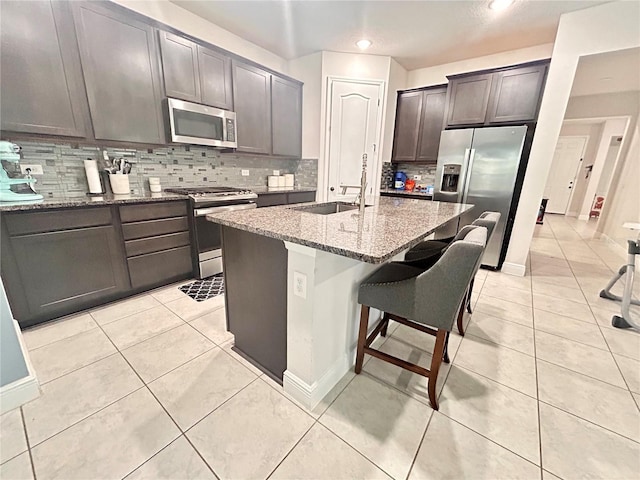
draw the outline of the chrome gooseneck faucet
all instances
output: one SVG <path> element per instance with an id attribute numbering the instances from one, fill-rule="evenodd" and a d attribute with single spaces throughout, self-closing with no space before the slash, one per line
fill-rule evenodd
<path id="1" fill-rule="evenodd" d="M 363 214 L 365 207 L 366 187 L 367 183 L 366 179 L 367 159 L 367 155 L 365 152 L 362 157 L 362 162 L 361 185 L 341 185 L 340 188 L 342 188 L 342 195 L 346 194 L 347 189 L 352 188 L 358 188 L 359 192 L 354 201 L 354 205 L 359 203 L 359 212 Z"/>

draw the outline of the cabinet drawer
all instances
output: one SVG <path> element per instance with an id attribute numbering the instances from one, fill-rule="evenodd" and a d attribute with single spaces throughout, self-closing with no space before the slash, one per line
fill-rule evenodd
<path id="1" fill-rule="evenodd" d="M 111 209 L 108 207 L 99 207 L 97 208 L 87 208 L 71 209 L 55 211 L 47 211 L 31 213 L 8 213 L 3 215 L 10 235 L 14 236 L 35 233 L 48 232 L 98 226 L 109 225 L 112 221 Z"/>
<path id="2" fill-rule="evenodd" d="M 134 289 L 166 283 L 171 280 L 177 280 L 191 275 L 192 269 L 191 250 L 189 246 L 185 246 L 159 252 L 142 255 L 128 259 L 128 263 L 132 287 Z"/>
<path id="3" fill-rule="evenodd" d="M 120 216 L 123 223 L 172 217 L 187 216 L 187 203 L 184 201 L 176 201 L 174 202 L 165 202 L 161 203 L 129 205 L 120 207 Z"/>
<path id="4" fill-rule="evenodd" d="M 283 205 L 287 204 L 287 193 L 278 193 L 276 194 L 267 194 L 259 195 L 256 202 L 258 208 L 263 207 L 274 206 L 279 205 Z"/>
<path id="5" fill-rule="evenodd" d="M 189 232 L 181 232 L 148 238 L 144 238 L 125 242 L 125 246 L 127 257 L 129 257 L 146 254 L 183 246 L 190 245 Z"/>
<path id="6" fill-rule="evenodd" d="M 187 231 L 189 230 L 187 217 L 173 218 L 135 222 L 122 225 L 124 239 L 129 240 L 167 234 Z"/>
<path id="7" fill-rule="evenodd" d="M 316 192 L 313 192 L 292 192 L 288 193 L 288 204 L 292 204 L 310 202 L 315 202 Z"/>

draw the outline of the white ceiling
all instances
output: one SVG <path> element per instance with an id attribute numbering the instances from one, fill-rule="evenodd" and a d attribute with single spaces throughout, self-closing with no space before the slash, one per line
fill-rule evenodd
<path id="1" fill-rule="evenodd" d="M 354 44 L 359 39 L 368 37 L 374 44 L 366 53 L 391 56 L 409 70 L 553 42 L 555 38 L 559 17 L 563 13 L 582 9 L 608 2 L 601 0 L 518 0 L 507 10 L 499 12 L 488 9 L 489 0 L 429 1 L 397 1 L 265 0 L 259 1 L 217 0 L 213 1 L 191 0 L 169 0 L 174 3 L 286 59 L 292 59 L 322 50 L 342 52 L 361 52 Z"/>
<path id="2" fill-rule="evenodd" d="M 577 96 L 601 94 L 640 90 L 640 47 L 618 51 L 581 57 L 579 61 L 570 96 Z"/>

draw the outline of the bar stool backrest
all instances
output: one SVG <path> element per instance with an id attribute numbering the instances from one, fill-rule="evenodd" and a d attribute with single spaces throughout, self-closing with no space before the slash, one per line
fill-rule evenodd
<path id="1" fill-rule="evenodd" d="M 492 236 L 496 226 L 500 219 L 502 215 L 498 212 L 494 212 L 488 211 L 480 215 L 477 219 L 472 222 L 472 225 L 482 226 L 487 228 L 487 243 L 489 242 Z"/>

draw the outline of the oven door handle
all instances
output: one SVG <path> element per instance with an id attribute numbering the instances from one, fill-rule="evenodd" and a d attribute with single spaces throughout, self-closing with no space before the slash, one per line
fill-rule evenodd
<path id="1" fill-rule="evenodd" d="M 226 212 L 233 211 L 253 209 L 257 207 L 256 203 L 245 203 L 247 204 L 231 205 L 214 207 L 198 209 L 195 209 L 194 212 L 195 217 L 200 217 L 205 216 L 209 214 Z"/>

